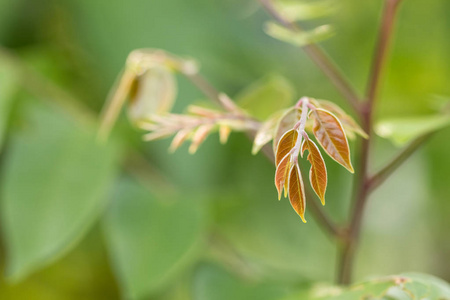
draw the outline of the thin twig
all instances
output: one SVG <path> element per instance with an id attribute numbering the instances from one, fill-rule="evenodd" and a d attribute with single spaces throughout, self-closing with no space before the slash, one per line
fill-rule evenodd
<path id="1" fill-rule="evenodd" d="M 341 284 L 349 284 L 351 281 L 354 261 L 360 233 L 364 210 L 368 199 L 369 191 L 369 178 L 368 171 L 369 151 L 373 135 L 372 131 L 373 123 L 372 121 L 375 103 L 380 84 L 380 79 L 383 73 L 385 66 L 396 14 L 400 0 L 385 0 L 385 5 L 382 17 L 381 25 L 370 76 L 368 86 L 367 101 L 363 107 L 361 112 L 363 116 L 362 122 L 363 128 L 369 136 L 368 139 L 362 139 L 361 150 L 359 161 L 359 176 L 355 177 L 355 181 L 353 197 L 353 207 L 348 229 L 348 237 L 342 240 L 342 247 L 338 264 L 337 281 Z"/>
<path id="2" fill-rule="evenodd" d="M 413 154 L 433 135 L 431 132 L 430 134 L 426 134 L 419 137 L 414 140 L 399 153 L 385 166 L 375 174 L 369 178 L 368 186 L 369 192 L 377 188 L 393 173 Z"/>
<path id="3" fill-rule="evenodd" d="M 359 97 L 352 86 L 343 74 L 342 72 L 325 52 L 317 44 L 310 44 L 303 47 L 304 50 L 312 60 L 330 80 L 341 94 L 342 94 L 356 113 L 360 116 L 360 106 Z M 296 24 L 287 19 L 277 11 L 272 2 L 272 0 L 259 0 L 260 3 L 273 18 L 282 25 L 287 28 L 294 31 L 300 32 L 301 28 Z"/>

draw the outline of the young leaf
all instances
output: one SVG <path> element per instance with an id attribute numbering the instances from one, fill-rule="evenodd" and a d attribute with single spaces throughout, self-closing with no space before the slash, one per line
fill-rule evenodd
<path id="1" fill-rule="evenodd" d="M 275 183 L 278 193 L 278 200 L 280 200 L 283 189 L 284 188 L 286 189 L 286 184 L 288 181 L 289 172 L 291 164 L 291 162 L 290 155 L 286 155 L 280 162 L 277 167 L 275 175 Z M 285 197 L 286 195 L 286 191 L 285 192 Z"/>
<path id="2" fill-rule="evenodd" d="M 262 125 L 257 132 L 255 136 L 253 145 L 252 150 L 252 154 L 254 155 L 258 153 L 264 145 L 271 141 L 274 137 L 277 124 L 281 116 L 281 112 L 277 112 L 274 116 L 270 118 L 265 122 Z"/>
<path id="3" fill-rule="evenodd" d="M 329 0 L 321 0 L 312 2 L 288 1 L 277 1 L 275 2 L 277 10 L 281 13 L 284 17 L 293 22 L 301 20 L 308 20 L 323 17 L 329 15 L 335 11 L 334 2 Z"/>
<path id="4" fill-rule="evenodd" d="M 300 118 L 301 116 L 301 109 L 299 109 L 294 107 L 285 111 L 283 115 L 279 120 L 276 128 L 273 140 L 273 148 L 275 154 L 276 152 L 279 141 L 284 134 L 287 131 L 293 128 L 294 126 Z"/>
<path id="5" fill-rule="evenodd" d="M 173 139 L 169 149 L 170 152 L 175 152 L 188 138 L 191 133 L 191 130 L 189 129 L 184 129 L 186 130 L 181 130 L 177 133 Z"/>
<path id="6" fill-rule="evenodd" d="M 327 172 L 325 163 L 321 154 L 317 146 L 313 141 L 306 138 L 302 146 L 302 153 L 307 149 L 309 153 L 307 159 L 311 162 L 311 167 L 309 175 L 310 183 L 318 197 L 320 198 L 322 205 L 325 205 L 325 195 L 327 184 Z"/>
<path id="7" fill-rule="evenodd" d="M 133 122 L 137 122 L 150 119 L 153 114 L 160 114 L 170 111 L 174 103 L 177 91 L 176 81 L 171 70 L 164 66 L 154 66 L 135 78 L 133 84 L 130 95 L 130 99 L 128 109 L 128 113 L 130 118 Z"/>
<path id="8" fill-rule="evenodd" d="M 304 216 L 306 204 L 304 189 L 304 185 L 298 164 L 294 164 L 291 168 L 289 178 L 289 196 L 290 202 L 292 206 L 297 213 L 301 218 L 304 223 L 306 223 Z"/>
<path id="9" fill-rule="evenodd" d="M 199 127 L 195 132 L 192 138 L 192 142 L 189 148 L 189 152 L 190 154 L 194 154 L 197 150 L 200 145 L 206 138 L 214 126 L 210 124 L 206 124 Z"/>
<path id="10" fill-rule="evenodd" d="M 132 88 L 134 81 L 136 77 L 136 73 L 128 68 L 127 67 L 114 85 L 102 110 L 100 119 L 101 119 L 98 135 L 100 140 L 105 141 L 108 137 L 130 92 Z"/>
<path id="11" fill-rule="evenodd" d="M 334 103 L 329 101 L 323 100 L 317 100 L 320 107 L 331 112 L 336 115 L 336 117 L 340 120 L 343 127 L 348 137 L 352 139 L 354 138 L 353 132 L 366 139 L 369 138 L 367 134 L 358 124 L 354 119 L 338 106 Z"/>
<path id="12" fill-rule="evenodd" d="M 285 78 L 279 75 L 271 75 L 257 81 L 246 88 L 235 97 L 238 105 L 252 116 L 260 120 L 265 120 L 275 112 L 288 107 L 292 105 L 295 98 L 294 96 L 295 90 L 291 83 Z"/>
<path id="13" fill-rule="evenodd" d="M 314 116 L 313 132 L 318 142 L 329 156 L 337 162 L 346 168 L 352 173 L 354 173 L 350 158 L 350 151 L 346 135 L 340 122 L 333 114 L 326 110 L 318 108 L 312 112 Z"/>
<path id="14" fill-rule="evenodd" d="M 219 135 L 220 143 L 225 145 L 228 140 L 230 134 L 232 130 L 229 126 L 225 125 L 221 125 L 219 128 Z"/>
<path id="15" fill-rule="evenodd" d="M 434 132 L 446 127 L 446 126 L 450 126 L 450 115 L 433 115 L 429 116 L 425 116 L 399 119 L 384 120 L 375 125 L 375 132 L 380 136 L 388 139 L 398 146 L 402 146 L 422 135 Z"/>
<path id="16" fill-rule="evenodd" d="M 298 137 L 298 133 L 295 129 L 291 129 L 284 134 L 280 140 L 277 147 L 275 161 L 276 165 L 280 164 L 279 163 L 292 149 L 294 147 Z"/>
<path id="17" fill-rule="evenodd" d="M 323 25 L 313 29 L 309 31 L 293 31 L 286 28 L 273 22 L 268 22 L 266 25 L 265 32 L 270 36 L 274 38 L 300 47 L 319 42 L 332 36 L 334 33 L 330 25 Z"/>

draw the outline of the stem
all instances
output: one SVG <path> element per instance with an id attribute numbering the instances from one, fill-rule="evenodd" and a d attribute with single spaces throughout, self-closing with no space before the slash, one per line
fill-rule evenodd
<path id="1" fill-rule="evenodd" d="M 353 198 L 353 207 L 346 238 L 342 239 L 341 252 L 338 264 L 338 276 L 337 280 L 339 284 L 349 284 L 351 281 L 355 255 L 358 244 L 364 210 L 367 202 L 370 189 L 370 181 L 368 173 L 368 169 L 369 151 L 373 137 L 372 129 L 374 105 L 376 100 L 380 84 L 380 79 L 384 70 L 390 42 L 393 31 L 393 27 L 398 6 L 401 0 L 385 0 L 385 5 L 377 44 L 368 85 L 367 100 L 361 111 L 363 124 L 363 128 L 369 136 L 368 139 L 363 140 L 361 146 L 361 152 L 359 160 L 359 172 L 360 176 L 355 177 L 355 186 Z"/>
<path id="2" fill-rule="evenodd" d="M 352 86 L 329 56 L 316 44 L 310 44 L 303 47 L 304 50 L 311 59 L 322 71 L 330 80 L 339 92 L 343 95 L 350 105 L 359 116 L 360 112 L 360 106 L 359 97 Z M 287 19 L 278 12 L 274 6 L 271 0 L 259 0 L 260 3 L 273 18 L 282 25 L 287 28 L 294 31 L 300 32 L 301 28 L 296 24 Z"/>
<path id="3" fill-rule="evenodd" d="M 397 170 L 399 166 L 400 166 L 428 140 L 432 136 L 431 132 L 430 134 L 426 134 L 419 137 L 414 140 L 391 160 L 388 164 L 375 174 L 369 179 L 369 184 L 368 188 L 370 192 L 378 187 L 393 173 Z"/>

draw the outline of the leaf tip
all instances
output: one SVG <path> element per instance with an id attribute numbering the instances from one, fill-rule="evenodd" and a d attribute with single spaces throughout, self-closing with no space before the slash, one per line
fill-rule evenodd
<path id="1" fill-rule="evenodd" d="M 349 166 L 346 167 L 349 172 L 353 174 L 355 173 L 353 166 L 352 166 L 350 162 Z"/>
<path id="2" fill-rule="evenodd" d="M 303 223 L 307 223 L 306 219 L 305 219 L 304 215 L 300 215 L 300 219 L 301 218 Z"/>

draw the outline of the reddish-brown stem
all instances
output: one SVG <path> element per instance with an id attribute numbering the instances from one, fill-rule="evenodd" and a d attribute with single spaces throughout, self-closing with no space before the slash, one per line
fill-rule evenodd
<path id="1" fill-rule="evenodd" d="M 363 128 L 370 137 L 362 141 L 359 162 L 359 176 L 355 177 L 355 185 L 353 200 L 353 207 L 347 232 L 347 238 L 343 239 L 341 244 L 341 252 L 338 264 L 337 282 L 341 284 L 347 284 L 351 283 L 354 260 L 359 238 L 364 211 L 367 202 L 370 189 L 370 181 L 368 171 L 369 152 L 372 139 L 372 122 L 374 107 L 380 85 L 381 78 L 385 67 L 389 46 L 393 31 L 393 27 L 398 6 L 401 0 L 385 0 L 385 4 L 376 48 L 368 85 L 367 100 L 362 108 L 362 116 Z"/>
<path id="2" fill-rule="evenodd" d="M 330 80 L 339 92 L 340 92 L 359 116 L 360 113 L 360 106 L 359 97 L 350 83 L 343 74 L 342 72 L 324 51 L 317 44 L 310 44 L 303 47 L 303 49 L 311 59 L 322 71 Z M 259 0 L 261 4 L 272 17 L 279 23 L 285 27 L 294 31 L 301 31 L 301 28 L 296 24 L 285 18 L 276 10 L 271 0 Z"/>

